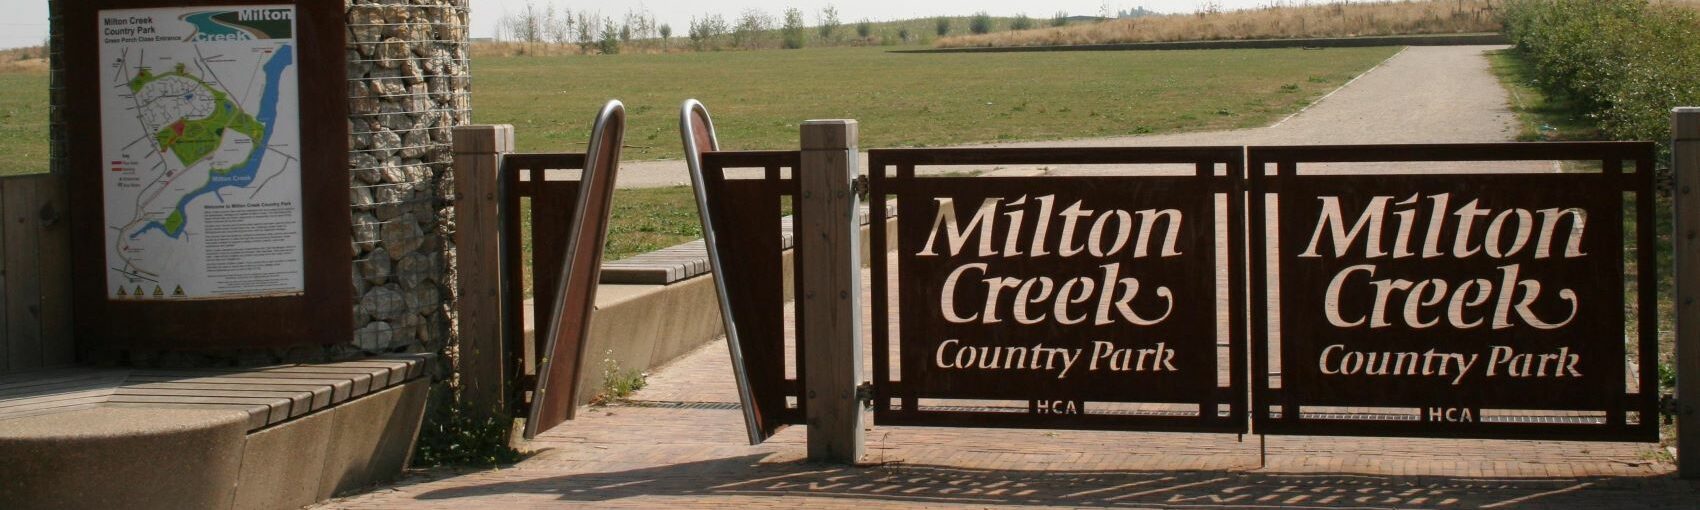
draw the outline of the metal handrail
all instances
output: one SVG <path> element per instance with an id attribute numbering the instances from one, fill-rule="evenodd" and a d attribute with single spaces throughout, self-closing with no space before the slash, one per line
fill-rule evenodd
<path id="1" fill-rule="evenodd" d="M 701 160 L 702 151 L 719 151 L 719 144 L 711 118 L 705 106 L 695 99 L 688 99 L 681 105 L 680 128 L 685 158 L 693 186 L 693 194 L 697 204 L 711 272 L 714 276 L 715 286 L 742 409 L 750 444 L 760 444 L 764 438 L 758 422 L 753 394 L 742 354 L 739 337 L 719 254 L 717 236 L 711 216 L 704 173 Z M 698 134 L 705 136 L 708 147 L 698 147 Z M 697 131 L 700 123 L 702 132 Z"/>

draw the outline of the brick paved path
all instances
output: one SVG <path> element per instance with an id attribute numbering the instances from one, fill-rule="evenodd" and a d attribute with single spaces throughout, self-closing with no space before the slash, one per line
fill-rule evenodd
<path id="1" fill-rule="evenodd" d="M 740 413 L 726 403 L 736 401 L 722 342 L 716 342 L 657 372 L 633 404 L 589 409 L 577 420 L 539 438 L 535 455 L 510 468 L 461 474 L 434 472 L 413 474 L 397 486 L 326 504 L 327 508 L 454 508 L 608 507 L 877 508 L 1043 506 L 1126 508 L 1700 508 L 1700 484 L 1674 480 L 1669 463 L 1650 461 L 1650 446 L 1617 443 L 1268 437 L 1266 467 L 1260 467 L 1258 438 L 1233 435 L 871 427 L 866 466 L 851 468 L 805 463 L 804 430 L 792 426 L 763 446 L 745 446 Z M 695 407 L 665 408 L 661 402 L 695 402 Z"/>
<path id="2" fill-rule="evenodd" d="M 326 504 L 324 508 L 529 508 L 533 507 L 848 508 L 986 507 L 1395 509 L 1506 508 L 1700 508 L 1700 484 L 1673 479 L 1671 464 L 1654 460 L 1654 445 L 1528 441 L 1267 437 L 1265 465 L 1260 463 L 1259 438 L 1214 434 L 870 427 L 865 465 L 853 468 L 806 463 L 804 429 L 792 426 L 761 446 L 747 446 L 724 341 L 711 343 L 652 374 L 646 387 L 625 404 L 590 409 L 530 444 L 536 454 L 514 466 L 492 471 L 414 473 L 395 486 Z"/>

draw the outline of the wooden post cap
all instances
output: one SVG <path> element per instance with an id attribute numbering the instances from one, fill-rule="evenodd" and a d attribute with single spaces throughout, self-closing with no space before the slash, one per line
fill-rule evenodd
<path id="1" fill-rule="evenodd" d="M 512 152 L 515 146 L 515 132 L 513 126 L 508 124 L 497 124 L 495 125 L 471 125 L 455 127 L 452 132 L 452 144 L 454 153 L 461 154 Z"/>
<path id="2" fill-rule="evenodd" d="M 801 150 L 843 150 L 857 148 L 859 134 L 858 121 L 851 119 L 829 119 L 827 120 L 809 120 L 802 123 L 801 128 Z"/>
<path id="3" fill-rule="evenodd" d="M 1700 107 L 1680 107 L 1672 110 L 1672 136 L 1675 141 L 1700 141 Z"/>

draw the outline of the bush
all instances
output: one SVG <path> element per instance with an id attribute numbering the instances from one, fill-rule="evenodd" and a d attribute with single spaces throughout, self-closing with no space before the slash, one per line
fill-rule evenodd
<path id="1" fill-rule="evenodd" d="M 1672 107 L 1700 105 L 1700 81 L 1692 76 L 1700 66 L 1700 15 L 1689 8 L 1640 0 L 1511 0 L 1504 6 L 1505 26 L 1511 40 L 1536 68 L 1538 86 L 1550 94 L 1573 100 L 1612 139 L 1652 141 L 1669 141 L 1669 113 Z"/>
<path id="2" fill-rule="evenodd" d="M 796 7 L 785 10 L 784 17 L 784 23 L 781 30 L 782 34 L 782 49 L 799 49 L 804 46 L 805 30 L 802 14 Z"/>
<path id="3" fill-rule="evenodd" d="M 935 31 L 938 36 L 944 36 L 948 34 L 951 28 L 951 20 L 947 17 L 938 17 L 935 21 Z"/>
<path id="4" fill-rule="evenodd" d="M 1068 14 L 1063 11 L 1058 11 L 1051 20 L 1050 25 L 1053 27 L 1062 27 L 1068 25 Z"/>
<path id="5" fill-rule="evenodd" d="M 1034 21 L 1024 13 L 1022 14 L 1018 14 L 1011 23 L 1010 30 L 1026 30 L 1034 28 Z"/>
<path id="6" fill-rule="evenodd" d="M 856 23 L 856 32 L 859 38 L 864 39 L 868 39 L 871 35 L 871 24 L 868 20 L 864 19 Z"/>
<path id="7" fill-rule="evenodd" d="M 986 12 L 982 11 L 975 14 L 969 19 L 970 32 L 974 34 L 985 34 L 991 32 L 992 21 L 991 17 Z"/>
<path id="8" fill-rule="evenodd" d="M 829 4 L 820 11 L 819 22 L 817 29 L 822 40 L 830 41 L 833 40 L 836 30 L 841 24 L 835 7 Z"/>
<path id="9" fill-rule="evenodd" d="M 610 55 L 619 53 L 621 41 L 620 34 L 620 29 L 610 20 L 605 22 L 601 32 L 601 36 L 598 45 L 600 53 Z"/>

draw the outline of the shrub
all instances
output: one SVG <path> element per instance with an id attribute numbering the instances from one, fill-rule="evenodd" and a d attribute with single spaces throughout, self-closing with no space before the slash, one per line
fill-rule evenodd
<path id="1" fill-rule="evenodd" d="M 856 28 L 856 32 L 859 38 L 864 39 L 868 39 L 871 35 L 871 24 L 868 20 L 864 19 L 857 23 Z"/>
<path id="2" fill-rule="evenodd" d="M 835 6 L 829 4 L 820 11 L 818 29 L 821 39 L 829 41 L 833 39 L 837 28 L 841 25 Z"/>
<path id="3" fill-rule="evenodd" d="M 1058 11 L 1051 20 L 1050 25 L 1053 27 L 1062 27 L 1068 25 L 1068 14 L 1063 11 Z"/>
<path id="4" fill-rule="evenodd" d="M 1034 28 L 1034 22 L 1030 17 L 1023 13 L 1016 16 L 1011 23 L 1010 30 L 1026 30 Z"/>
<path id="5" fill-rule="evenodd" d="M 615 25 L 612 20 L 607 20 L 602 29 L 598 46 L 600 53 L 610 55 L 618 53 L 622 39 L 620 37 L 621 32 L 620 28 Z"/>
<path id="6" fill-rule="evenodd" d="M 985 34 L 991 32 L 992 20 L 990 15 L 983 11 L 975 14 L 970 18 L 969 23 L 970 32 L 974 34 Z"/>
<path id="7" fill-rule="evenodd" d="M 947 17 L 939 17 L 935 19 L 935 31 L 938 36 L 944 36 L 948 34 L 951 28 L 951 20 Z"/>
<path id="8" fill-rule="evenodd" d="M 787 49 L 799 49 L 804 46 L 805 30 L 802 14 L 796 7 L 785 10 L 782 30 L 782 48 Z"/>
<path id="9" fill-rule="evenodd" d="M 1700 81 L 1693 78 L 1694 69 L 1700 69 L 1700 15 L 1686 7 L 1640 0 L 1511 0 L 1503 7 L 1506 29 L 1514 45 L 1532 62 L 1539 77 L 1537 85 L 1549 93 L 1567 98 L 1580 106 L 1607 135 L 1615 139 L 1665 141 L 1669 140 L 1669 112 L 1672 107 L 1700 104 Z"/>

